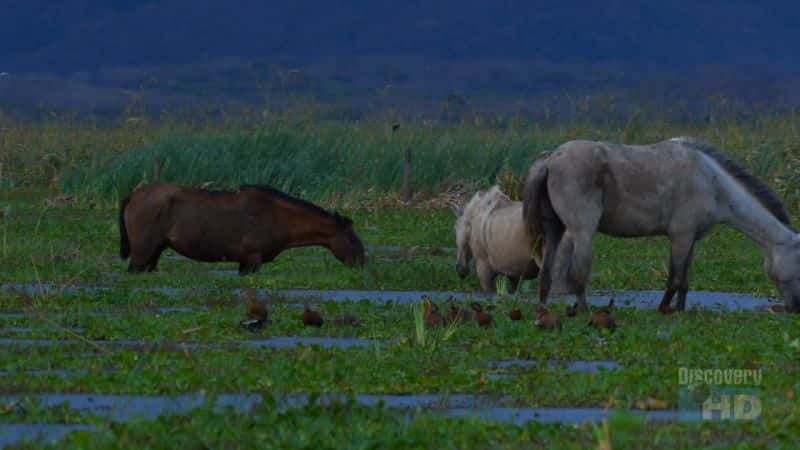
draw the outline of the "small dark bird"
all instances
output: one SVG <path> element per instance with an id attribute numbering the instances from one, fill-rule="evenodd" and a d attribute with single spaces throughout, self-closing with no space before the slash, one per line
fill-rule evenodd
<path id="1" fill-rule="evenodd" d="M 565 312 L 566 316 L 571 317 L 575 317 L 578 313 L 578 304 L 576 303 L 572 305 L 568 305 L 565 310 Z"/>
<path id="2" fill-rule="evenodd" d="M 338 316 L 332 320 L 335 326 L 351 326 L 355 327 L 360 325 L 360 320 L 357 316 L 348 314 Z"/>
<path id="3" fill-rule="evenodd" d="M 426 328 L 431 328 L 444 325 L 444 320 L 442 316 L 439 312 L 438 305 L 432 302 L 428 297 L 424 297 L 423 312 L 423 316 Z"/>
<path id="4" fill-rule="evenodd" d="M 612 298 L 607 306 L 597 308 L 590 318 L 588 324 L 599 329 L 608 329 L 612 331 L 616 330 L 616 322 L 612 314 L 612 310 L 614 299 Z"/>
<path id="5" fill-rule="evenodd" d="M 472 314 L 470 310 L 458 307 L 454 301 L 453 296 L 448 299 L 450 306 L 450 310 L 446 319 L 446 323 L 452 323 L 458 321 L 463 323 L 472 319 Z"/>
<path id="6" fill-rule="evenodd" d="M 492 316 L 484 311 L 482 305 L 474 301 L 471 305 L 472 309 L 475 311 L 474 316 L 478 324 L 482 327 L 486 327 L 490 326 L 493 322 Z"/>
<path id="7" fill-rule="evenodd" d="M 614 302 L 615 301 L 614 298 L 611 298 L 608 305 L 603 307 L 598 308 L 598 310 L 605 312 L 610 314 L 612 310 Z"/>
<path id="8" fill-rule="evenodd" d="M 557 313 L 549 311 L 545 306 L 539 305 L 536 311 L 536 317 L 535 326 L 542 329 L 554 329 L 558 328 L 560 331 L 562 328 L 562 324 L 560 316 Z"/>
<path id="9" fill-rule="evenodd" d="M 266 305 L 262 302 L 258 300 L 253 300 L 248 303 L 246 317 L 246 319 L 240 322 L 240 326 L 252 330 L 262 328 L 265 323 L 266 323 L 268 314 L 267 313 Z"/>
<path id="10" fill-rule="evenodd" d="M 521 311 L 517 308 L 511 310 L 509 314 L 510 319 L 513 321 L 518 321 L 522 319 L 522 315 Z"/>
<path id="11" fill-rule="evenodd" d="M 323 319 L 319 312 L 312 310 L 307 303 L 304 306 L 304 310 L 302 315 L 302 319 L 303 323 L 307 326 L 311 326 L 320 327 L 323 325 Z"/>

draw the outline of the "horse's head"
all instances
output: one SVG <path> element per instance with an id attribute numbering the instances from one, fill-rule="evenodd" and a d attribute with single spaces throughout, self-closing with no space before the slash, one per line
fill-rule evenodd
<path id="1" fill-rule="evenodd" d="M 800 312 L 800 234 L 796 234 L 788 241 L 776 244 L 772 249 L 767 252 L 764 263 L 765 271 L 777 286 L 780 295 L 785 305 L 787 312 Z"/>
<path id="2" fill-rule="evenodd" d="M 360 239 L 353 229 L 353 222 L 348 218 L 335 213 L 334 217 L 336 221 L 336 230 L 331 237 L 329 243 L 330 249 L 334 256 L 346 265 L 351 267 L 362 266 L 366 263 L 366 256 L 364 247 Z"/>

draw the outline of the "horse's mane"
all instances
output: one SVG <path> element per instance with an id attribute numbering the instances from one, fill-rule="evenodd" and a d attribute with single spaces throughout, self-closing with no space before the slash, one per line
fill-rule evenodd
<path id="1" fill-rule="evenodd" d="M 336 212 L 332 213 L 309 201 L 292 196 L 268 185 L 258 184 L 242 184 L 239 189 L 251 188 L 263 193 L 282 199 L 290 203 L 298 205 L 316 212 L 322 215 L 334 218 L 338 223 L 345 224 L 352 224 L 352 222 L 349 218 L 342 216 Z"/>
<path id="2" fill-rule="evenodd" d="M 498 185 L 494 185 L 485 195 L 487 209 L 492 211 L 500 206 L 506 205 L 512 202 L 511 198 L 506 195 L 500 188 Z"/>
<path id="3" fill-rule="evenodd" d="M 797 232 L 791 223 L 791 219 L 783 203 L 776 193 L 764 182 L 751 173 L 745 168 L 711 145 L 699 139 L 688 137 L 678 137 L 672 139 L 711 157 L 716 162 L 730 175 L 742 184 L 747 190 L 752 195 L 769 211 L 781 222 L 788 227 L 794 232 Z"/>
<path id="4" fill-rule="evenodd" d="M 509 197 L 501 191 L 499 185 L 494 185 L 489 190 L 476 192 L 464 208 L 464 215 L 471 219 L 475 214 L 483 211 L 488 208 L 493 208 L 502 201 L 511 201 Z"/>

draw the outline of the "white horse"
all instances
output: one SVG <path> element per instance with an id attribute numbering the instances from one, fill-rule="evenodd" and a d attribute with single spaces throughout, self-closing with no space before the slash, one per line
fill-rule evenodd
<path id="1" fill-rule="evenodd" d="M 497 185 L 486 191 L 478 191 L 463 209 L 454 207 L 457 218 L 455 225 L 457 252 L 457 262 L 456 267 L 459 277 L 464 278 L 469 272 L 472 259 L 476 260 L 476 270 L 483 291 L 487 293 L 495 293 L 495 280 L 498 275 L 507 276 L 510 282 L 510 292 L 515 292 L 521 279 L 535 279 L 540 269 L 537 262 L 530 254 L 532 243 L 526 233 L 522 212 L 522 202 L 514 202 L 502 192 Z"/>
<path id="2" fill-rule="evenodd" d="M 695 241 L 702 238 L 714 224 L 725 224 L 742 232 L 765 250 L 765 271 L 777 286 L 788 311 L 800 312 L 800 234 L 792 227 L 790 218 L 778 196 L 764 183 L 711 146 L 695 139 L 682 137 L 647 145 L 624 145 L 587 141 L 571 141 L 561 145 L 551 155 L 535 162 L 529 170 L 524 193 L 524 214 L 527 229 L 532 236 L 544 236 L 544 252 L 540 280 L 540 302 L 545 303 L 551 284 L 577 296 L 579 308 L 586 310 L 585 292 L 592 262 L 591 243 L 594 232 L 620 237 L 667 235 L 671 243 L 668 281 L 659 309 L 663 314 L 675 311 L 670 306 L 674 293 L 678 293 L 677 310 L 684 310 L 689 283 L 689 271 Z"/>

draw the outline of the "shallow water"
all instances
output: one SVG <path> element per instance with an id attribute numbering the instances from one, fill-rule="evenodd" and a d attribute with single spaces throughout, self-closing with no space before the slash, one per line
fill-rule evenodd
<path id="1" fill-rule="evenodd" d="M 221 342 L 190 342 L 156 341 L 140 339 L 94 340 L 89 341 L 101 347 L 108 346 L 150 346 L 192 350 L 222 347 L 233 347 L 250 346 L 274 348 L 293 348 L 299 345 L 311 346 L 316 345 L 326 348 L 345 348 L 374 346 L 377 341 L 366 339 L 339 337 L 309 336 L 274 336 L 268 338 Z M 0 346 L 47 346 L 45 347 L 72 345 L 90 345 L 83 341 L 75 339 L 37 339 L 15 338 L 0 338 Z"/>
<path id="2" fill-rule="evenodd" d="M 50 443 L 55 441 L 74 431 L 93 431 L 101 429 L 95 425 L 77 424 L 46 424 L 38 423 L 36 424 L 0 424 L 0 449 L 9 445 L 16 444 L 26 441 L 33 442 L 40 438 L 42 444 Z"/>
<path id="3" fill-rule="evenodd" d="M 548 422 L 579 423 L 588 420 L 599 421 L 608 413 L 602 408 L 578 407 L 533 407 L 514 406 L 511 398 L 507 396 L 460 394 L 445 395 L 435 394 L 355 394 L 351 397 L 356 403 L 367 406 L 374 406 L 383 403 L 385 407 L 395 409 L 422 409 L 455 416 L 476 416 L 496 421 L 522 423 L 533 421 Z M 35 394 L 0 396 L 0 401 L 13 402 L 26 398 L 40 402 L 42 406 L 51 407 L 66 403 L 71 409 L 117 421 L 123 421 L 141 418 L 153 419 L 160 415 L 185 413 L 201 406 L 207 401 L 213 401 L 215 408 L 230 407 L 239 412 L 247 412 L 263 401 L 261 394 L 220 394 L 215 397 L 196 394 L 168 396 L 105 395 L 80 394 Z M 700 414 L 695 411 L 666 411 L 636 411 L 653 420 L 699 420 Z M 310 397 L 305 394 L 294 394 L 275 398 L 278 408 L 296 407 L 306 405 Z M 349 397 L 345 394 L 322 394 L 316 399 L 319 404 L 328 404 L 336 402 L 347 402 Z"/>
<path id="4" fill-rule="evenodd" d="M 84 310 L 68 311 L 47 311 L 47 317 L 65 316 L 76 317 L 74 316 L 97 317 L 104 317 L 116 315 L 141 314 L 157 314 L 190 313 L 207 310 L 207 308 L 196 306 L 174 306 L 170 307 L 147 308 L 136 310 L 88 311 Z M 36 317 L 37 312 L 5 311 L 0 311 L 0 319 L 20 319 Z M 5 328 L 0 328 L 1 333 Z M 75 328 L 70 329 L 75 330 Z"/>
<path id="5" fill-rule="evenodd" d="M 542 407 L 536 408 L 514 407 L 491 407 L 493 408 L 476 409 L 454 408 L 447 410 L 444 414 L 448 416 L 471 417 L 478 417 L 488 420 L 513 423 L 519 426 L 529 422 L 552 423 L 566 423 L 579 424 L 587 421 L 598 422 L 607 417 L 614 409 L 606 411 L 600 408 Z M 636 411 L 632 412 L 650 421 L 700 421 L 701 413 L 697 411 L 676 411 L 672 410 L 656 411 Z"/>
<path id="6" fill-rule="evenodd" d="M 622 365 L 618 361 L 612 360 L 549 360 L 544 362 L 552 368 L 562 368 L 568 371 L 595 373 L 601 369 L 610 370 L 622 369 Z M 493 363 L 492 367 L 500 369 L 534 367 L 541 365 L 543 361 L 529 360 L 504 360 Z"/>
<path id="7" fill-rule="evenodd" d="M 393 302 L 400 304 L 418 303 L 425 294 L 435 300 L 442 300 L 451 296 L 457 300 L 472 299 L 480 300 L 496 299 L 496 296 L 488 296 L 477 292 L 473 293 L 453 291 L 423 291 L 419 290 L 403 291 L 337 289 L 333 290 L 295 289 L 278 290 L 256 289 L 256 294 L 264 297 L 272 295 L 288 298 L 316 298 L 321 300 L 341 302 L 366 300 L 378 303 Z M 775 303 L 764 297 L 756 297 L 750 294 L 707 291 L 689 291 L 687 298 L 687 309 L 695 307 L 726 311 L 759 309 Z M 664 292 L 660 290 L 614 290 L 615 306 L 645 309 L 656 309 Z M 164 287 L 160 288 L 131 288 L 131 292 L 158 293 L 169 296 L 178 296 L 194 293 L 226 292 L 230 294 L 241 295 L 243 290 L 196 289 Z M 3 290 L 34 294 L 53 293 L 57 292 L 56 286 L 46 283 L 6 283 L 1 286 Z M 81 293 L 103 292 L 126 289 L 104 286 L 66 286 L 60 291 L 67 296 Z M 588 303 L 597 306 L 606 305 L 612 296 L 606 291 L 597 291 L 587 297 Z M 174 312 L 185 311 L 187 307 L 161 308 L 161 310 Z M 536 302 L 534 293 L 526 297 L 532 302 Z M 562 298 L 571 304 L 572 297 Z M 559 298 L 554 296 L 552 301 L 557 302 Z"/>
<path id="8" fill-rule="evenodd" d="M 368 339 L 336 337 L 298 336 L 285 336 L 283 337 L 273 337 L 265 339 L 257 339 L 242 341 L 243 344 L 262 347 L 281 348 L 291 348 L 297 345 L 308 345 L 306 346 L 317 345 L 326 348 L 340 348 L 361 347 L 374 346 L 376 341 Z"/>
<path id="9" fill-rule="evenodd" d="M 0 333 L 31 333 L 39 331 L 45 331 L 62 332 L 65 330 L 72 331 L 73 333 L 80 334 L 86 330 L 82 328 L 72 328 L 66 327 L 62 328 L 54 327 L 30 327 L 12 326 L 10 327 L 0 327 Z"/>
<path id="10" fill-rule="evenodd" d="M 0 377 L 17 375 L 21 374 L 33 376 L 57 376 L 61 378 L 68 378 L 82 376 L 89 372 L 85 370 L 77 370 L 55 369 L 48 370 L 44 369 L 39 370 L 11 371 L 0 371 Z"/>
<path id="11" fill-rule="evenodd" d="M 555 360 L 544 361 L 528 360 L 505 360 L 496 362 L 491 364 L 491 368 L 499 369 L 529 368 L 538 366 L 545 362 L 551 368 L 562 368 L 567 371 L 571 372 L 592 373 L 596 373 L 602 370 L 614 370 L 621 369 L 622 365 L 619 362 L 610 360 L 602 361 L 575 360 L 571 361 Z M 486 378 L 492 380 L 512 379 L 521 376 L 519 371 L 496 373 L 485 374 Z"/>

